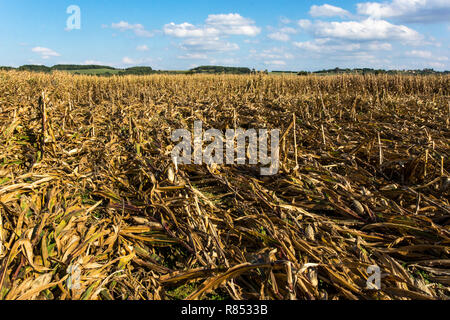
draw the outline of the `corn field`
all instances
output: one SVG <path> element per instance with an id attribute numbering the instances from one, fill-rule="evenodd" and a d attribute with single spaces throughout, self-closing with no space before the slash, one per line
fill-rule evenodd
<path id="1" fill-rule="evenodd" d="M 292 300 L 349 300 L 450 299 L 450 76 L 373 76 L 351 75 L 328 76 L 214 75 L 165 75 L 110 77 L 76 76 L 63 73 L 43 74 L 9 71 L 0 74 L 0 300 L 177 300 L 181 299 Z M 196 120 L 201 120 L 205 127 L 223 130 L 231 128 L 280 129 L 280 169 L 275 176 L 260 176 L 257 165 L 173 165 L 171 131 L 182 128 L 191 129 Z M 381 270 L 381 288 L 367 286 L 372 265 Z"/>

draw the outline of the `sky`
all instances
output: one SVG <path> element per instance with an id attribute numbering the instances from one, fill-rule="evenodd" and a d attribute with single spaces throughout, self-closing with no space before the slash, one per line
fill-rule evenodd
<path id="1" fill-rule="evenodd" d="M 260 70 L 311 71 L 338 67 L 345 68 L 421 69 L 450 70 L 450 0 L 388 0 L 384 1 L 344 0 L 340 1 L 322 0 L 238 0 L 219 1 L 129 0 L 125 1 L 113 0 L 43 0 L 39 1 L 23 0 L 0 0 L 0 65 L 17 67 L 26 64 L 41 64 L 49 66 L 57 64 L 100 64 L 123 68 L 134 66 L 149 66 L 157 70 L 184 70 L 203 65 L 243 66 Z"/>

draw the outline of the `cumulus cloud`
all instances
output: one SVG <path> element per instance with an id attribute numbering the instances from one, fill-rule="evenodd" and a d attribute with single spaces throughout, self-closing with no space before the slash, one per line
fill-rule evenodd
<path id="1" fill-rule="evenodd" d="M 271 32 L 273 33 L 268 34 L 268 38 L 272 39 L 273 40 L 286 42 L 290 40 L 290 35 L 298 33 L 298 30 L 295 29 L 290 27 L 286 27 L 279 29 L 279 31 Z"/>
<path id="2" fill-rule="evenodd" d="M 319 40 L 315 40 L 311 41 L 297 42 L 292 42 L 295 47 L 309 51 L 314 51 L 318 52 L 322 51 L 322 47 L 323 47 Z"/>
<path id="3" fill-rule="evenodd" d="M 237 44 L 224 40 L 230 36 L 255 36 L 262 32 L 260 28 L 256 26 L 254 21 L 248 18 L 243 17 L 235 12 L 228 14 L 213 14 L 208 16 L 203 25 L 196 25 L 186 22 L 179 24 L 172 22 L 163 26 L 163 31 L 165 35 L 172 36 L 178 38 L 184 39 L 181 44 L 181 48 L 192 53 L 217 52 L 223 52 L 239 50 L 239 46 Z"/>
<path id="4" fill-rule="evenodd" d="M 51 49 L 43 47 L 34 47 L 33 49 L 32 47 L 32 52 L 39 54 L 40 54 L 42 59 L 48 59 L 51 57 L 59 57 L 60 55 L 60 54 Z"/>
<path id="5" fill-rule="evenodd" d="M 298 30 L 294 28 L 288 27 L 283 27 L 285 28 L 281 28 L 280 31 L 284 33 L 290 34 L 294 34 L 298 33 Z"/>
<path id="6" fill-rule="evenodd" d="M 225 14 L 209 15 L 206 21 L 206 25 L 211 27 L 216 28 L 225 34 L 234 35 L 238 35 L 255 36 L 262 32 L 260 28 L 254 25 L 255 24 L 253 20 L 245 18 L 240 15 L 235 13 L 236 14 Z"/>
<path id="7" fill-rule="evenodd" d="M 290 36 L 288 34 L 281 32 L 276 32 L 268 34 L 268 37 L 273 40 L 281 41 L 286 42 L 290 40 Z"/>
<path id="8" fill-rule="evenodd" d="M 168 35 L 180 38 L 197 37 L 206 37 L 217 36 L 221 33 L 218 29 L 211 27 L 197 27 L 189 23 L 175 24 L 173 22 L 165 25 L 163 30 L 166 35 Z"/>
<path id="9" fill-rule="evenodd" d="M 377 19 L 392 18 L 406 22 L 436 22 L 441 21 L 446 22 L 450 20 L 450 1 L 446 0 L 393 0 L 389 2 L 366 2 L 357 4 L 357 12 L 362 15 L 366 15 Z"/>
<path id="10" fill-rule="evenodd" d="M 324 38 L 318 38 L 309 41 L 297 42 L 293 42 L 294 46 L 299 49 L 297 54 L 327 61 L 344 62 L 354 67 L 357 65 L 364 66 L 380 66 L 384 63 L 381 51 L 392 50 L 392 45 L 389 43 L 376 41 L 372 42 L 368 41 L 356 42 L 338 39 Z"/>
<path id="11" fill-rule="evenodd" d="M 388 51 L 392 50 L 392 46 L 390 43 L 384 42 L 374 42 L 368 44 L 368 49 L 374 51 Z"/>
<path id="12" fill-rule="evenodd" d="M 294 59 L 294 55 L 289 52 L 286 52 L 286 49 L 281 47 L 273 47 L 273 48 L 262 50 L 263 51 L 257 50 L 251 50 L 251 53 L 250 58 L 253 60 L 278 61 L 283 61 L 291 59 Z"/>
<path id="13" fill-rule="evenodd" d="M 327 4 L 325 4 L 320 6 L 314 5 L 312 6 L 309 13 L 312 17 L 333 17 L 337 16 L 342 18 L 347 17 L 352 15 L 348 11 L 338 7 Z"/>
<path id="14" fill-rule="evenodd" d="M 183 42 L 180 47 L 188 51 L 199 52 L 222 52 L 239 50 L 239 46 L 237 44 L 224 41 L 217 39 L 193 39 L 189 39 Z"/>
<path id="15" fill-rule="evenodd" d="M 414 50 L 406 52 L 406 55 L 410 57 L 425 59 L 431 60 L 442 61 L 447 61 L 448 59 L 447 57 L 441 56 L 435 56 L 431 51 L 423 50 Z"/>
<path id="16" fill-rule="evenodd" d="M 403 25 L 398 25 L 392 24 L 384 20 L 379 20 L 371 18 L 360 21 L 327 22 L 322 21 L 318 21 L 313 24 L 307 24 L 306 29 L 313 33 L 315 37 L 322 38 L 330 38 L 354 41 L 368 41 L 391 40 L 397 40 L 411 42 L 417 42 L 423 38 L 418 32 Z"/>
<path id="17" fill-rule="evenodd" d="M 294 42 L 293 44 L 295 47 L 309 51 L 321 53 L 342 52 L 352 52 L 361 49 L 361 43 L 351 43 L 334 41 L 330 39 L 316 39 L 312 41 L 298 42 Z"/>
<path id="18" fill-rule="evenodd" d="M 328 67 L 335 66 L 367 67 L 374 66 L 380 63 L 380 61 L 374 53 L 370 52 L 365 44 L 355 43 L 351 43 L 343 41 L 337 41 L 329 39 L 315 39 L 315 40 L 300 42 L 295 42 L 293 45 L 299 49 L 298 54 L 305 58 L 312 59 L 316 59 L 320 63 L 325 62 Z"/>
<path id="19" fill-rule="evenodd" d="M 413 50 L 406 53 L 409 56 L 423 58 L 430 58 L 434 55 L 429 51 L 415 50 Z"/>
<path id="20" fill-rule="evenodd" d="M 245 18 L 238 14 L 234 14 L 225 14 L 209 15 L 205 22 L 205 24 L 201 26 L 196 26 L 186 22 L 181 24 L 176 24 L 172 22 L 164 26 L 163 30 L 165 34 L 181 38 L 200 37 L 211 37 L 223 35 L 236 35 L 255 36 L 262 32 L 260 28 L 254 25 L 255 24 L 253 20 Z"/>
<path id="21" fill-rule="evenodd" d="M 385 66 L 389 62 L 387 58 L 383 56 L 383 52 L 394 50 L 394 44 L 398 49 L 402 46 L 413 46 L 417 48 L 429 45 L 439 46 L 432 37 L 426 37 L 409 26 L 407 22 L 427 22 L 427 19 L 441 21 L 442 17 L 447 17 L 450 7 L 450 0 L 389 0 L 385 2 L 378 1 L 359 3 L 357 7 L 358 19 L 349 12 L 341 8 L 329 5 L 312 6 L 309 13 L 313 18 L 324 17 L 338 17 L 335 21 L 323 20 L 311 20 L 305 19 L 297 21 L 298 26 L 313 38 L 309 40 L 300 42 L 293 41 L 292 45 L 297 48 L 297 55 L 338 62 L 340 61 L 353 64 Z M 437 54 L 432 50 L 411 50 L 393 57 L 414 58 L 414 65 L 423 65 L 433 63 L 437 65 L 449 59 L 445 56 Z"/>
<path id="22" fill-rule="evenodd" d="M 129 31 L 133 31 L 136 36 L 141 37 L 146 37 L 148 38 L 153 36 L 154 34 L 151 32 L 146 30 L 142 24 L 131 24 L 125 21 L 121 21 L 118 23 L 112 23 L 111 27 L 112 29 L 116 29 L 122 32 Z"/>
<path id="23" fill-rule="evenodd" d="M 310 20 L 306 19 L 301 19 L 303 20 L 299 20 L 298 23 L 299 26 L 304 29 L 310 28 L 312 26 L 312 22 Z"/>

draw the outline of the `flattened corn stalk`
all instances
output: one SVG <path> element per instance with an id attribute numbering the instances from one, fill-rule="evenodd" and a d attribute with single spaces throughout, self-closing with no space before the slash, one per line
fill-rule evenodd
<path id="1" fill-rule="evenodd" d="M 291 76 L 156 76 L 103 78 L 55 73 L 49 75 L 0 71 L 0 268 L 0 299 L 201 299 L 220 298 L 243 299 L 448 299 L 450 286 L 449 173 L 450 134 L 448 125 L 450 110 L 450 77 L 368 76 L 299 77 Z M 171 130 L 193 127 L 194 120 L 202 120 L 205 127 L 223 130 L 236 127 L 279 129 L 283 133 L 280 148 L 280 171 L 276 176 L 260 177 L 258 167 L 247 165 L 173 165 L 170 154 L 174 144 L 170 139 Z M 378 265 L 383 273 L 381 290 L 367 290 L 368 267 Z M 67 270 L 75 266 L 82 272 L 76 289 L 68 281 L 73 279 Z"/>

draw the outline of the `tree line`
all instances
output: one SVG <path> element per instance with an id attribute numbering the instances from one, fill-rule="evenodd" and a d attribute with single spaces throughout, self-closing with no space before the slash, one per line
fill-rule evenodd
<path id="1" fill-rule="evenodd" d="M 162 74 L 254 74 L 258 72 L 254 69 L 250 69 L 245 67 L 205 66 L 201 66 L 185 71 L 174 71 L 154 70 L 150 67 L 144 66 L 132 67 L 124 69 L 120 69 L 108 66 L 98 65 L 86 65 L 64 64 L 61 64 L 50 67 L 43 65 L 24 65 L 17 68 L 0 66 L 0 70 L 13 70 L 49 73 L 53 71 L 69 71 L 78 74 L 90 74 L 85 71 L 102 69 L 107 71 L 97 75 L 107 76 L 118 75 L 139 75 Z M 348 74 L 361 74 L 365 75 L 370 74 L 403 74 L 422 75 L 445 74 L 450 74 L 450 70 L 441 72 L 433 69 L 411 70 L 390 70 L 366 68 L 342 69 L 338 67 L 333 69 L 328 69 L 311 72 L 307 71 L 272 71 L 272 73 L 306 75 L 312 74 L 323 75 Z M 268 74 L 267 69 L 263 72 Z"/>

